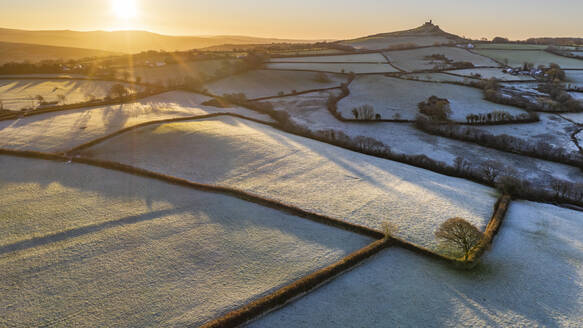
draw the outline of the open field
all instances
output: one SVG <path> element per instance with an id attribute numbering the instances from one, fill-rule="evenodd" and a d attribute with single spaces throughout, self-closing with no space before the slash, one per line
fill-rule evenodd
<path id="1" fill-rule="evenodd" d="M 385 73 L 398 72 L 398 70 L 388 64 L 376 63 L 269 63 L 265 66 L 270 69 L 289 70 L 302 70 L 319 71 L 339 73 L 346 73 L 353 72 L 357 74 L 374 73 Z"/>
<path id="2" fill-rule="evenodd" d="M 386 58 L 379 53 L 369 53 L 367 54 L 341 55 L 327 56 L 318 56 L 302 57 L 280 58 L 273 58 L 269 61 L 274 62 L 313 62 L 315 63 L 320 62 L 324 63 L 339 62 L 358 62 L 381 63 L 386 63 Z"/>
<path id="3" fill-rule="evenodd" d="M 503 72 L 501 68 L 473 68 L 469 69 L 465 69 L 448 71 L 448 73 L 456 74 L 471 77 L 475 77 L 475 74 L 479 74 L 479 78 L 486 79 L 495 78 L 502 81 L 535 81 L 535 79 L 530 76 L 516 75 L 508 74 Z"/>
<path id="4" fill-rule="evenodd" d="M 31 79 L 15 80 L 4 80 L 0 79 L 0 97 L 5 109 L 18 110 L 29 107 L 33 108 L 39 106 L 39 101 L 33 99 L 38 95 L 42 96 L 46 102 L 58 101 L 58 95 L 63 95 L 66 97 L 64 103 L 69 104 L 84 102 L 93 97 L 100 99 L 107 96 L 112 86 L 118 82 L 98 81 L 72 80 L 68 81 L 62 80 L 50 80 L 41 79 L 35 80 Z M 135 87 L 126 83 L 126 87 L 135 91 Z"/>
<path id="5" fill-rule="evenodd" d="M 414 120 L 418 112 L 418 103 L 426 100 L 433 95 L 449 100 L 452 112 L 451 119 L 457 121 L 466 122 L 466 115 L 471 114 L 488 113 L 496 111 L 504 111 L 514 115 L 525 113 L 521 109 L 489 102 L 483 99 L 483 94 L 481 90 L 469 87 L 455 85 L 423 82 L 406 80 L 382 76 L 363 76 L 355 79 L 350 85 L 350 95 L 338 102 L 338 111 L 344 118 L 353 118 L 352 109 L 368 104 L 373 106 L 376 113 L 380 113 L 383 119 L 389 119 L 396 118 Z"/>
<path id="6" fill-rule="evenodd" d="M 222 108 L 202 106 L 199 104 L 211 98 L 201 95 L 192 93 L 175 91 L 142 99 L 136 102 L 127 104 L 88 108 L 41 114 L 16 120 L 0 121 L 0 147 L 23 150 L 33 150 L 49 152 L 64 152 L 78 145 L 117 131 L 121 129 L 148 121 L 228 112 L 235 113 L 267 121 L 272 120 L 267 116 L 242 108 Z"/>
<path id="7" fill-rule="evenodd" d="M 379 50 L 397 46 L 401 46 L 412 45 L 420 47 L 433 45 L 437 43 L 440 44 L 444 44 L 452 42 L 452 40 L 444 36 L 372 36 L 343 42 L 343 43 L 354 47 L 358 49 Z"/>
<path id="8" fill-rule="evenodd" d="M 120 162 L 193 181 L 241 189 L 268 198 L 294 205 L 300 208 L 380 230 L 384 222 L 389 221 L 399 227 L 398 235 L 418 245 L 436 249 L 433 232 L 440 223 L 454 216 L 464 217 L 483 229 L 490 218 L 496 197 L 494 190 L 462 179 L 452 178 L 428 171 L 338 148 L 327 144 L 285 133 L 265 125 L 231 117 L 219 118 L 149 126 L 120 135 L 83 151 L 82 155 Z"/>
<path id="9" fill-rule="evenodd" d="M 580 291 L 583 283 L 583 244 L 580 238 L 583 228 L 579 212 L 543 204 L 518 201 L 512 204 L 491 251 L 486 254 L 481 264 L 473 271 L 459 271 L 435 260 L 422 257 L 403 249 L 389 248 L 364 264 L 295 302 L 252 323 L 250 327 L 273 327 L 283 322 L 289 327 L 385 327 L 389 326 L 408 327 L 434 326 L 439 327 L 469 326 L 474 327 L 520 326 L 577 327 L 583 320 L 583 296 Z"/>
<path id="10" fill-rule="evenodd" d="M 565 71 L 567 80 L 567 83 L 575 84 L 581 86 L 579 87 L 583 87 L 583 71 Z"/>
<path id="11" fill-rule="evenodd" d="M 494 126 L 478 126 L 464 127 L 467 129 L 481 131 L 497 136 L 505 135 L 515 137 L 522 140 L 533 148 L 538 144 L 550 145 L 554 148 L 561 149 L 566 153 L 575 154 L 579 153 L 579 149 L 571 139 L 571 133 L 577 129 L 575 125 L 557 115 L 551 114 L 540 114 L 540 121 L 535 123 L 502 125 Z"/>
<path id="12" fill-rule="evenodd" d="M 579 124 L 582 124 L 583 126 L 583 113 L 569 113 L 565 114 L 562 114 L 562 116 L 567 118 Z"/>
<path id="13" fill-rule="evenodd" d="M 547 48 L 547 45 L 529 44 L 522 44 L 502 43 L 479 43 L 474 46 L 478 49 L 492 49 L 515 50 L 543 50 Z"/>
<path id="14" fill-rule="evenodd" d="M 68 324 L 76 326 L 196 326 L 336 261 L 371 242 L 368 238 L 290 215 L 280 211 L 220 194 L 204 192 L 90 166 L 10 157 L 0 157 L 1 169 L 0 254 L 1 326 L 46 326 Z"/>
<path id="15" fill-rule="evenodd" d="M 331 130 L 340 131 L 353 138 L 364 136 L 374 138 L 390 148 L 394 154 L 423 155 L 454 167 L 456 158 L 462 158 L 469 162 L 472 167 L 488 166 L 491 161 L 496 162 L 503 168 L 504 174 L 515 176 L 528 181 L 541 189 L 552 190 L 550 178 L 569 181 L 576 183 L 583 183 L 583 176 L 580 169 L 575 167 L 510 153 L 480 146 L 473 143 L 455 140 L 428 134 L 417 129 L 411 124 L 382 122 L 372 123 L 342 122 L 337 120 L 326 108 L 326 103 L 330 94 L 337 96 L 339 91 L 331 91 L 279 98 L 271 101 L 274 105 L 275 109 L 288 112 L 294 122 L 312 131 Z M 583 121 L 583 115 L 579 119 Z"/>
<path id="16" fill-rule="evenodd" d="M 547 66 L 552 63 L 556 63 L 565 69 L 576 69 L 583 68 L 583 60 L 569 58 L 556 55 L 543 51 L 539 51 L 535 50 L 531 51 L 496 50 L 478 49 L 473 52 L 486 56 L 503 63 L 507 60 L 509 66 L 517 67 L 522 65 L 526 62 L 532 63 L 536 66 L 543 65 Z"/>
<path id="17" fill-rule="evenodd" d="M 384 52 L 386 54 L 394 65 L 404 70 L 408 71 L 431 70 L 436 65 L 444 62 L 424 58 L 435 54 L 445 55 L 448 58 L 456 62 L 464 61 L 473 63 L 476 66 L 499 66 L 497 63 L 490 59 L 470 52 L 464 49 L 456 47 L 430 47 L 424 48 L 410 50 L 390 51 Z"/>
<path id="18" fill-rule="evenodd" d="M 219 95 L 234 93 L 244 93 L 249 99 L 262 97 L 275 96 L 282 92 L 286 94 L 291 94 L 294 90 L 298 92 L 314 89 L 320 89 L 340 86 L 340 84 L 347 81 L 346 77 L 333 74 L 326 74 L 321 77 L 325 77 L 329 80 L 319 80 L 321 73 L 294 71 L 256 70 L 245 73 L 231 76 L 206 85 L 205 86 L 212 94 Z"/>
<path id="19" fill-rule="evenodd" d="M 140 76 L 142 82 L 166 85 L 168 80 L 177 81 L 182 81 L 185 77 L 198 78 L 204 79 L 213 77 L 225 64 L 225 60 L 208 60 L 204 61 L 196 61 L 179 64 L 172 64 L 160 67 L 137 67 L 127 70 L 130 79 L 133 80 Z M 117 72 L 117 77 L 122 78 L 124 74 L 125 70 L 121 70 Z"/>
<path id="20" fill-rule="evenodd" d="M 400 77 L 406 79 L 429 82 L 456 82 L 463 83 L 471 80 L 468 76 L 468 78 L 442 73 L 408 73 L 410 74 L 405 74 Z"/>

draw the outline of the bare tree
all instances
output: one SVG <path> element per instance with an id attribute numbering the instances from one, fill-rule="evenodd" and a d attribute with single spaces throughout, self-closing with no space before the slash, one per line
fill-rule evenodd
<path id="1" fill-rule="evenodd" d="M 462 218 L 456 217 L 449 219 L 440 225 L 438 229 L 435 233 L 435 236 L 447 244 L 463 251 L 464 255 L 464 261 L 467 260 L 469 254 L 472 249 L 479 244 L 483 237 L 483 233 L 470 223 Z"/>
<path id="2" fill-rule="evenodd" d="M 375 119 L 375 113 L 374 108 L 372 105 L 366 104 L 361 106 L 353 108 L 352 113 L 355 119 L 364 120 L 371 120 Z"/>
<path id="3" fill-rule="evenodd" d="M 123 85 L 118 83 L 119 84 L 114 84 L 111 88 L 109 92 L 110 97 L 113 98 L 121 98 L 126 96 L 129 94 L 129 90 Z"/>

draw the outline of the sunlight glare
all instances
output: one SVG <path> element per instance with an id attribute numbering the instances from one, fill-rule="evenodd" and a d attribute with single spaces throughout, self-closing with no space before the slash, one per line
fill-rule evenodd
<path id="1" fill-rule="evenodd" d="M 117 17 L 121 19 L 128 20 L 137 17 L 137 5 L 136 0 L 112 0 L 112 7 L 113 11 Z"/>

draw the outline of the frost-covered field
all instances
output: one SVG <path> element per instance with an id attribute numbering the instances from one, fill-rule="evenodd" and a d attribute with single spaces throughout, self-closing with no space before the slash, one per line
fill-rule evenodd
<path id="1" fill-rule="evenodd" d="M 231 197 L 184 188 L 158 181 L 89 166 L 0 156 L 0 193 L 0 292 L 0 326 L 80 326 L 93 327 L 196 326 L 334 262 L 369 243 L 370 239 Z"/>
<path id="2" fill-rule="evenodd" d="M 556 55 L 543 51 L 532 50 L 534 51 L 515 50 L 517 51 L 509 50 L 476 49 L 474 52 L 494 59 L 501 62 L 508 60 L 508 65 L 513 66 L 520 66 L 527 62 L 533 63 L 535 66 L 543 65 L 547 66 L 552 63 L 555 63 L 559 65 L 563 68 L 570 68 L 572 69 L 583 68 L 583 60 L 569 58 Z"/>
<path id="3" fill-rule="evenodd" d="M 346 77 L 340 75 L 322 73 L 326 76 L 329 81 L 321 81 L 320 78 L 321 73 L 296 71 L 258 70 L 240 74 L 234 75 L 218 81 L 204 85 L 210 92 L 216 95 L 222 95 L 228 93 L 244 93 L 249 99 L 272 96 L 276 96 L 280 91 L 289 94 L 294 90 L 299 92 L 314 89 L 320 89 L 340 86 L 340 84 L 346 82 Z"/>
<path id="4" fill-rule="evenodd" d="M 70 110 L 37 115 L 14 120 L 0 121 L 0 147 L 14 149 L 61 152 L 66 151 L 76 146 L 127 127 L 148 121 L 228 112 L 235 113 L 267 121 L 271 120 L 268 116 L 242 108 L 222 108 L 202 106 L 199 104 L 211 98 L 198 94 L 176 91 L 145 98 L 137 102 L 128 104 Z"/>
<path id="5" fill-rule="evenodd" d="M 483 229 L 490 218 L 496 197 L 493 189 L 461 179 L 453 178 L 410 166 L 353 152 L 309 139 L 288 134 L 261 124 L 235 118 L 225 118 L 149 126 L 119 136 L 85 150 L 82 154 L 96 158 L 117 161 L 197 182 L 213 184 L 245 190 L 262 196 L 298 206 L 305 209 L 380 230 L 384 222 L 390 221 L 399 227 L 398 235 L 416 244 L 436 249 L 433 232 L 441 222 L 455 216 L 464 217 Z"/>
<path id="6" fill-rule="evenodd" d="M 479 74 L 479 78 L 486 79 L 495 78 L 502 81 L 534 81 L 535 79 L 529 76 L 517 75 L 508 74 L 503 72 L 501 68 L 474 68 L 470 69 L 465 69 L 448 71 L 449 73 L 472 77 L 476 74 Z"/>
<path id="7" fill-rule="evenodd" d="M 443 63 L 440 61 L 436 61 L 429 59 L 424 58 L 435 54 L 445 55 L 446 57 L 455 61 L 465 61 L 473 63 L 476 66 L 499 66 L 496 62 L 486 57 L 475 54 L 463 49 L 455 47 L 429 47 L 410 50 L 392 51 L 385 52 L 393 64 L 398 67 L 407 71 L 431 70 L 438 63 Z"/>
<path id="8" fill-rule="evenodd" d="M 582 87 L 583 87 L 583 71 L 581 71 L 567 70 L 566 72 L 565 70 L 567 81 L 567 83 L 578 85 Z"/>
<path id="9" fill-rule="evenodd" d="M 58 101 L 58 96 L 61 95 L 65 96 L 64 104 L 70 104 L 84 102 L 94 97 L 96 99 L 100 99 L 107 96 L 112 86 L 118 82 L 100 81 L 72 80 L 68 81 L 64 80 L 26 79 L 21 80 L 0 80 L 0 99 L 5 109 L 18 110 L 25 108 L 34 108 L 39 105 L 39 101 L 35 99 L 38 95 L 43 97 L 45 101 L 49 102 Z M 135 87 L 126 83 L 126 87 L 135 91 Z"/>
<path id="10" fill-rule="evenodd" d="M 473 80 L 472 79 L 464 77 L 457 76 L 443 73 L 408 73 L 410 74 L 405 74 L 401 76 L 401 78 L 421 81 L 432 82 L 457 82 L 462 83 Z"/>
<path id="11" fill-rule="evenodd" d="M 377 63 L 269 63 L 265 66 L 270 69 L 289 70 L 302 70 L 319 71 L 339 73 L 346 73 L 353 72 L 358 74 L 373 73 L 384 73 L 397 72 L 399 71 L 389 64 Z"/>
<path id="12" fill-rule="evenodd" d="M 402 249 L 389 248 L 367 262 L 308 295 L 252 323 L 250 327 L 273 327 L 283 323 L 288 327 L 457 327 L 461 326 L 474 327 L 578 327 L 583 321 L 583 246 L 581 240 L 583 225 L 580 212 L 547 205 L 522 201 L 513 202 L 491 250 L 476 269 L 468 272 L 456 270 L 442 263 Z"/>
<path id="13" fill-rule="evenodd" d="M 354 47 L 358 49 L 378 50 L 385 49 L 396 46 L 404 46 L 408 45 L 423 46 L 430 46 L 437 43 L 442 44 L 450 43 L 451 40 L 443 36 L 383 36 L 370 36 L 372 37 L 361 38 L 343 42 L 343 43 Z"/>
<path id="14" fill-rule="evenodd" d="M 563 149 L 569 153 L 578 153 L 579 150 L 571 139 L 571 134 L 577 127 L 570 122 L 557 115 L 551 114 L 539 114 L 540 118 L 539 122 L 534 123 L 491 126 L 475 126 L 470 129 L 481 130 L 493 135 L 509 135 L 521 139 L 534 147 L 537 143 L 547 144 L 557 148 Z"/>
<path id="15" fill-rule="evenodd" d="M 583 113 L 565 113 L 567 114 L 562 114 L 562 116 L 571 120 L 579 124 L 583 124 Z"/>
<path id="16" fill-rule="evenodd" d="M 315 62 L 313 63 L 321 62 L 325 63 L 350 62 L 357 62 L 380 63 L 386 63 L 386 58 L 379 53 L 369 53 L 367 54 L 341 55 L 327 56 L 316 56 L 300 57 L 278 58 L 273 58 L 269 61 L 274 62 Z"/>
<path id="17" fill-rule="evenodd" d="M 363 136 L 371 137 L 382 142 L 391 148 L 392 152 L 397 154 L 424 155 L 432 159 L 446 163 L 453 166 L 457 156 L 468 161 L 475 167 L 483 165 L 489 165 L 490 161 L 498 162 L 504 169 L 506 173 L 528 180 L 538 187 L 552 191 L 549 178 L 559 179 L 583 184 L 583 176 L 579 168 L 496 150 L 466 142 L 430 135 L 417 129 L 411 124 L 381 122 L 372 124 L 363 124 L 339 121 L 332 116 L 326 108 L 326 102 L 330 94 L 338 95 L 338 91 L 329 91 L 282 98 L 273 101 L 276 110 L 288 111 L 295 122 L 313 131 L 324 130 L 331 130 L 341 131 L 352 137 Z"/>
<path id="18" fill-rule="evenodd" d="M 547 45 L 527 44 L 500 43 L 479 43 L 474 46 L 478 49 L 491 49 L 514 50 L 543 50 L 547 48 Z"/>
<path id="19" fill-rule="evenodd" d="M 182 81 L 185 77 L 200 78 L 211 77 L 229 61 L 227 60 L 206 60 L 204 61 L 196 61 L 177 64 L 172 64 L 159 67 L 136 67 L 128 71 L 130 79 L 134 80 L 135 78 L 140 77 L 143 82 L 153 83 L 165 85 L 170 80 Z M 118 72 L 119 77 L 123 77 L 123 72 Z"/>
<path id="20" fill-rule="evenodd" d="M 353 118 L 352 109 L 368 104 L 373 106 L 376 113 L 380 113 L 383 119 L 389 119 L 396 118 L 414 120 L 418 112 L 418 103 L 426 100 L 431 96 L 435 95 L 449 100 L 452 112 L 451 119 L 457 121 L 466 122 L 466 115 L 471 114 L 487 113 L 497 111 L 504 111 L 514 115 L 524 113 L 524 111 L 515 107 L 507 106 L 489 102 L 483 99 L 483 94 L 481 90 L 469 87 L 447 84 L 434 83 L 406 80 L 382 76 L 362 76 L 355 79 L 350 85 L 350 95 L 342 99 L 338 104 L 338 111 L 346 118 Z"/>

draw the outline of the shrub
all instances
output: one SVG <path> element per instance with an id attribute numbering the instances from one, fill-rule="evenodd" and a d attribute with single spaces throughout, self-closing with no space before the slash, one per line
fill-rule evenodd
<path id="1" fill-rule="evenodd" d="M 313 79 L 317 82 L 323 83 L 327 83 L 331 82 L 331 81 L 327 74 L 323 72 L 319 72 L 318 74 L 317 72 L 315 79 Z"/>
<path id="2" fill-rule="evenodd" d="M 418 105 L 420 113 L 424 114 L 434 121 L 447 121 L 449 116 L 451 113 L 450 104 L 447 99 L 441 98 L 435 96 L 431 96 L 428 100 L 424 102 L 420 102 Z"/>
<path id="3" fill-rule="evenodd" d="M 483 233 L 477 228 L 463 218 L 455 217 L 457 218 L 451 218 L 441 224 L 435 233 L 435 236 L 447 244 L 456 248 L 462 251 L 464 255 L 464 261 L 467 260 L 469 254 L 472 249 L 480 243 L 483 238 Z"/>

